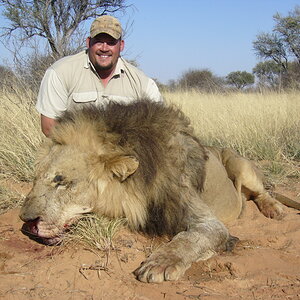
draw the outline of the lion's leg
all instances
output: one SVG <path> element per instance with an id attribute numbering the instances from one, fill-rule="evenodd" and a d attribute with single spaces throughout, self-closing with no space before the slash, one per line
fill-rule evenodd
<path id="1" fill-rule="evenodd" d="M 234 185 L 241 200 L 242 196 L 241 197 L 242 190 L 242 182 L 238 179 L 240 178 L 235 178 L 234 183 Z"/>
<path id="2" fill-rule="evenodd" d="M 248 199 L 252 199 L 255 203 L 262 214 L 269 218 L 280 219 L 284 216 L 284 211 L 283 207 L 280 202 L 271 197 L 264 187 L 263 182 L 262 176 L 254 166 L 249 164 L 249 166 L 252 168 L 248 170 L 248 176 L 243 175 L 243 183 L 242 181 L 243 189 L 247 195 Z"/>
<path id="3" fill-rule="evenodd" d="M 238 178 L 240 177 L 236 177 L 233 182 L 236 190 L 238 194 L 239 199 L 242 204 L 241 212 L 240 213 L 239 218 L 242 217 L 243 214 L 245 210 L 246 204 L 246 198 L 242 193 L 242 183 L 240 179 Z"/>
<path id="4" fill-rule="evenodd" d="M 193 262 L 200 260 L 205 260 L 213 256 L 216 252 L 225 250 L 227 248 L 232 248 L 233 241 L 224 225 L 218 219 L 210 219 L 202 223 L 192 226 L 189 230 L 178 233 L 169 243 L 164 245 L 152 253 L 150 256 L 134 273 L 140 281 L 147 282 L 161 282 L 165 280 L 176 280 L 183 275 Z"/>
<path id="5" fill-rule="evenodd" d="M 231 179 L 234 178 L 234 184 L 239 195 L 243 194 L 246 197 L 242 197 L 243 208 L 245 205 L 245 200 L 253 200 L 256 204 L 261 212 L 267 217 L 271 218 L 280 219 L 284 216 L 283 206 L 278 201 L 271 197 L 264 187 L 263 180 L 263 175 L 255 165 L 246 158 L 238 157 L 237 159 L 229 160 L 227 161 L 226 170 Z"/>
<path id="6" fill-rule="evenodd" d="M 249 199 L 252 199 L 255 203 L 262 214 L 269 218 L 280 219 L 284 216 L 284 211 L 283 207 L 280 202 L 271 197 L 269 193 L 264 188 L 262 179 L 257 175 L 254 169 L 253 170 L 252 175 L 248 181 L 245 180 L 245 183 L 243 183 L 244 188 Z"/>

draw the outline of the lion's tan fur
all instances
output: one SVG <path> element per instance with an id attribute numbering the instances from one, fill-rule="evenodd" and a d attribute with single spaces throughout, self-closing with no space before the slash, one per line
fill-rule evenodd
<path id="1" fill-rule="evenodd" d="M 248 186 L 250 192 L 257 191 L 261 180 L 257 177 L 255 187 L 245 184 L 244 176 L 240 185 L 237 181 L 242 175 L 235 168 L 235 160 L 241 159 L 212 148 L 204 148 L 194 133 L 189 121 L 179 109 L 160 103 L 153 103 L 146 99 L 127 104 L 111 103 L 104 108 L 89 107 L 73 112 L 67 112 L 58 121 L 51 134 L 51 140 L 44 143 L 41 148 L 36 169 L 36 177 L 33 188 L 29 194 L 21 210 L 20 216 L 27 224 L 31 232 L 47 242 L 57 240 L 61 232 L 84 213 L 92 212 L 110 217 L 126 217 L 131 228 L 152 235 L 167 235 L 173 238 L 170 242 L 153 253 L 135 273 L 139 280 L 149 282 L 158 282 L 178 279 L 194 261 L 208 258 L 219 251 L 231 248 L 234 240 L 229 234 L 223 223 L 235 220 L 241 214 L 242 202 L 239 186 Z M 261 200 L 261 207 L 269 200 Z M 268 209 L 276 211 L 275 206 Z M 257 173 L 253 172 L 253 180 Z M 247 172 L 252 172 L 251 166 Z"/>

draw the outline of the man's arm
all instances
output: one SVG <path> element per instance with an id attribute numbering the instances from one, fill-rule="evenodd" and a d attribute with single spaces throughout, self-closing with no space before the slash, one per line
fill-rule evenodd
<path id="1" fill-rule="evenodd" d="M 159 90 L 157 85 L 153 79 L 149 78 L 149 81 L 145 92 L 148 97 L 153 101 L 158 102 L 164 102 L 164 100 Z"/>
<path id="2" fill-rule="evenodd" d="M 41 114 L 41 128 L 43 133 L 48 137 L 50 133 L 51 128 L 55 125 L 56 121 L 55 120 L 60 114 L 66 110 L 67 106 L 67 102 L 68 94 L 66 89 L 64 85 L 53 68 L 49 68 L 46 72 L 41 83 L 37 101 L 36 106 L 37 111 Z"/>
<path id="3" fill-rule="evenodd" d="M 41 114 L 41 124 L 42 132 L 46 135 L 44 136 L 48 137 L 50 133 L 52 128 L 56 123 L 55 119 L 50 118 L 45 116 Z"/>

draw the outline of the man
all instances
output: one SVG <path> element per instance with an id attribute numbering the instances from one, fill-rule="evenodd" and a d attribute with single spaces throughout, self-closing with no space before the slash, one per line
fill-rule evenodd
<path id="1" fill-rule="evenodd" d="M 46 72 L 42 81 L 39 92 L 36 107 L 41 116 L 41 125 L 43 133 L 48 136 L 58 117 L 66 110 L 74 107 L 86 104 L 105 105 L 109 100 L 128 102 L 140 97 L 145 96 L 154 101 L 162 101 L 162 97 L 155 82 L 135 67 L 124 60 L 120 55 L 124 48 L 124 41 L 122 38 L 122 29 L 119 21 L 115 18 L 111 16 L 101 16 L 94 20 L 90 29 L 90 36 L 86 39 L 87 50 L 71 56 L 64 57 L 52 65 Z"/>

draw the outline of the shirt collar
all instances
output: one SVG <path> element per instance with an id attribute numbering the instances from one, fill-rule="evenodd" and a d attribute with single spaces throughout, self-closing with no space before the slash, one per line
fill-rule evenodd
<path id="1" fill-rule="evenodd" d="M 118 60 L 114 73 L 115 74 L 112 76 L 118 75 L 122 75 L 120 74 L 124 73 L 124 63 L 121 57 L 119 57 Z"/>

